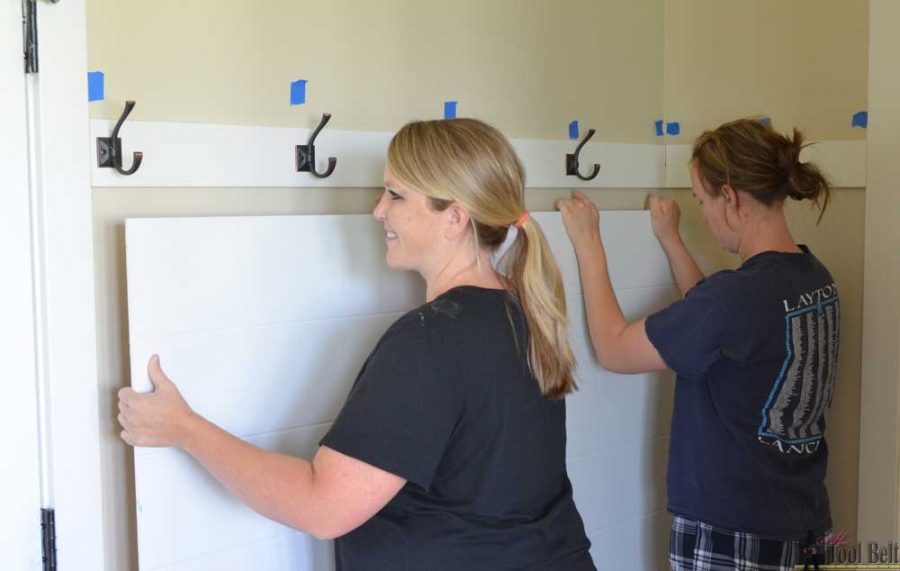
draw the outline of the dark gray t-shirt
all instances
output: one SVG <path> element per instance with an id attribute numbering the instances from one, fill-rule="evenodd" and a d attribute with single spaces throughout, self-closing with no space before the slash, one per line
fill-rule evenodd
<path id="1" fill-rule="evenodd" d="M 824 483 L 828 453 L 824 434 L 835 385 L 840 321 L 839 294 L 828 270 L 802 245 L 802 253 L 763 252 L 747 260 L 738 270 L 715 273 L 689 290 L 684 299 L 647 318 L 646 333 L 669 367 L 677 373 L 668 467 L 668 509 L 676 514 L 730 530 L 748 532 L 779 540 L 804 540 L 810 531 L 818 538 L 831 527 L 829 500 Z"/>
<path id="2" fill-rule="evenodd" d="M 565 401 L 545 398 L 527 367 L 527 331 L 517 300 L 505 291 L 466 286 L 453 289 L 402 317 L 390 327 L 367 359 L 338 418 L 321 444 L 407 479 L 408 483 L 379 513 L 357 529 L 335 541 L 338 571 L 503 570 L 594 570 L 581 518 L 575 507 L 566 468 Z"/>

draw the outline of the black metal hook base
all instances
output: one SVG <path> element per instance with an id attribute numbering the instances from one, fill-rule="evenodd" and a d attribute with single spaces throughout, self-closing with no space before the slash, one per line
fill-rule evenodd
<path id="1" fill-rule="evenodd" d="M 579 156 L 582 148 L 595 133 L 595 129 L 590 129 L 586 135 L 576 148 L 574 153 L 566 154 L 566 175 L 571 176 L 575 176 L 582 180 L 586 181 L 593 180 L 598 175 L 601 168 L 600 165 L 595 163 L 590 174 L 585 176 L 579 172 Z"/>
<path id="2" fill-rule="evenodd" d="M 143 156 L 143 152 L 133 152 L 134 161 L 130 169 L 124 170 L 122 162 L 122 144 L 118 134 L 126 118 L 128 117 L 135 105 L 135 101 L 127 101 L 123 113 L 118 120 L 114 128 L 110 137 L 97 137 L 97 144 L 98 168 L 113 168 L 119 173 L 123 175 L 132 175 L 140 168 Z"/>
<path id="3" fill-rule="evenodd" d="M 331 118 L 331 113 L 325 113 L 316 129 L 312 132 L 306 145 L 296 145 L 295 149 L 296 165 L 297 172 L 308 172 L 318 178 L 325 178 L 331 175 L 335 169 L 337 160 L 334 156 L 328 159 L 328 166 L 324 172 L 320 172 L 316 171 L 315 160 L 315 140 L 319 133 Z"/>

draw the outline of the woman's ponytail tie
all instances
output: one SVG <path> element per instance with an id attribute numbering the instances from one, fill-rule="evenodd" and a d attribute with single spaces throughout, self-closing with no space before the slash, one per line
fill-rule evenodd
<path id="1" fill-rule="evenodd" d="M 525 213 L 512 225 L 519 230 L 530 217 L 530 213 L 529 211 L 525 211 Z"/>

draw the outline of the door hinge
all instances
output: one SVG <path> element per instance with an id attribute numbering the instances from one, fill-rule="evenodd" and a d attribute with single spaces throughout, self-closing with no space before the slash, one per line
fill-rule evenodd
<path id="1" fill-rule="evenodd" d="M 42 551 L 43 571 L 57 571 L 56 556 L 55 512 L 53 509 L 41 508 Z"/>
<path id="2" fill-rule="evenodd" d="M 37 17 L 37 0 L 22 0 L 23 20 L 24 65 L 26 74 L 37 74 L 39 69 L 38 60 L 38 40 Z M 61 0 L 48 0 L 55 5 Z"/>
<path id="3" fill-rule="evenodd" d="M 33 74 L 38 72 L 38 45 L 37 22 L 37 13 L 36 0 L 22 0 L 23 16 L 24 65 L 26 74 Z"/>

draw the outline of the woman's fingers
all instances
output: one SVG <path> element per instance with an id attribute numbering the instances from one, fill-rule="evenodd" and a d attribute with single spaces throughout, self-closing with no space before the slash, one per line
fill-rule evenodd
<path id="1" fill-rule="evenodd" d="M 573 245 L 577 247 L 587 244 L 591 241 L 599 238 L 598 219 L 598 211 L 592 202 L 582 192 L 574 191 L 571 198 L 560 199 L 556 203 L 556 207 L 560 211 L 566 232 Z"/>

